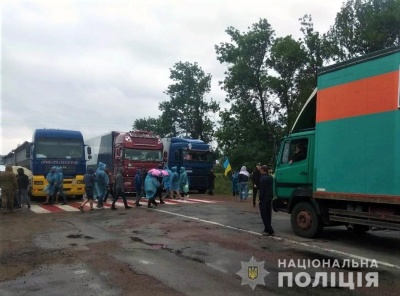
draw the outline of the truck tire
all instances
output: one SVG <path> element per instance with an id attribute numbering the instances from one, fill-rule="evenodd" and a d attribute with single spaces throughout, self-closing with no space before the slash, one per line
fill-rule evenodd
<path id="1" fill-rule="evenodd" d="M 315 209 L 311 203 L 307 202 L 300 202 L 295 205 L 292 211 L 291 216 L 291 222 L 292 228 L 295 234 L 301 237 L 308 238 L 313 238 L 319 235 L 322 231 L 323 227 L 319 217 Z"/>

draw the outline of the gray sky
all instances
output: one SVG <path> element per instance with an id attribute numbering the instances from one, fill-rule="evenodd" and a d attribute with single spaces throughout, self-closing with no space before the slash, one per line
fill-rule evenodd
<path id="1" fill-rule="evenodd" d="M 113 130 L 130 131 L 135 118 L 159 117 L 158 103 L 170 99 L 163 93 L 172 82 L 169 78 L 170 70 L 176 62 L 197 62 L 204 71 L 212 75 L 212 89 L 209 97 L 221 102 L 222 108 L 227 106 L 224 100 L 225 95 L 217 84 L 222 80 L 225 67 L 217 62 L 214 45 L 230 40 L 225 31 L 230 25 L 243 32 L 262 18 L 266 18 L 279 38 L 290 34 L 297 39 L 301 36 L 299 18 L 307 13 L 312 15 L 315 30 L 324 33 L 333 25 L 336 14 L 342 6 L 342 0 L 175 0 L 85 0 L 9 1 L 2 1 L 1 44 L 1 96 L 0 155 L 6 154 L 25 141 L 31 141 L 33 131 L 37 128 L 52 128 L 80 130 L 87 139 Z"/>

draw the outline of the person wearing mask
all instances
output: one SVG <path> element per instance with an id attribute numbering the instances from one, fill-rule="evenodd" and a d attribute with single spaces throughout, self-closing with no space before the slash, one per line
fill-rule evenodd
<path id="1" fill-rule="evenodd" d="M 253 185 L 253 207 L 257 206 L 256 205 L 256 200 L 259 186 L 260 182 L 261 175 L 260 170 L 261 165 L 259 162 L 255 167 L 253 171 L 251 176 L 251 180 Z"/>
<path id="2" fill-rule="evenodd" d="M 16 175 L 14 174 L 12 170 L 12 166 L 8 165 L 5 168 L 5 172 L 0 173 L 0 186 L 2 193 L 2 208 L 4 209 L 3 214 L 5 214 L 8 207 L 9 211 L 9 212 L 13 212 L 14 204 L 14 198 L 18 187 Z"/>
<path id="3" fill-rule="evenodd" d="M 30 199 L 28 195 L 29 178 L 28 177 L 25 173 L 23 168 L 18 168 L 16 177 L 17 179 L 17 185 L 18 185 L 16 197 L 17 201 L 19 207 L 22 207 L 22 202 L 26 203 L 26 204 L 29 210 L 30 208 Z"/>
<path id="4" fill-rule="evenodd" d="M 111 210 L 117 210 L 117 208 L 115 206 L 116 201 L 117 201 L 120 196 L 122 197 L 125 208 L 125 209 L 129 209 L 132 207 L 128 205 L 126 197 L 124 190 L 124 186 L 123 175 L 124 170 L 122 167 L 118 169 L 118 172 L 115 179 L 115 183 L 116 191 L 115 196 L 112 203 Z"/>
<path id="5" fill-rule="evenodd" d="M 273 177 L 268 174 L 268 167 L 264 164 L 261 168 L 261 174 L 259 192 L 259 208 L 261 216 L 264 226 L 264 230 L 262 234 L 271 236 L 275 234 L 271 224 L 272 214 L 272 210 L 273 188 Z"/>

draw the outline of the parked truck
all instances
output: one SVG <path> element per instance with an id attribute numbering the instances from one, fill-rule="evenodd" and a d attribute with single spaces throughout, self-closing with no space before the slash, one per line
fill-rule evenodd
<path id="1" fill-rule="evenodd" d="M 350 230 L 363 233 L 371 228 L 400 230 L 400 53 L 400 47 L 394 47 L 323 68 L 318 71 L 317 88 L 307 101 L 295 123 L 291 133 L 282 140 L 275 170 L 275 198 L 273 202 L 274 211 L 284 211 L 290 213 L 292 229 L 297 235 L 308 238 L 317 236 L 325 226 L 346 225 Z"/>
<path id="2" fill-rule="evenodd" d="M 64 192 L 67 196 L 74 196 L 78 198 L 82 198 L 84 191 L 83 177 L 86 172 L 86 159 L 90 154 L 90 147 L 85 147 L 82 134 L 78 131 L 54 129 L 36 129 L 33 134 L 32 142 L 25 142 L 12 151 L 7 155 L 3 157 L 5 164 L 25 167 L 31 171 L 32 175 L 29 193 L 32 197 L 46 197 L 46 192 L 42 191 L 47 184 L 46 177 L 50 170 L 54 166 L 61 167 L 64 176 L 64 180 L 63 184 Z"/>
<path id="3" fill-rule="evenodd" d="M 162 139 L 164 150 L 163 156 L 168 168 L 177 167 L 179 174 L 181 167 L 185 167 L 189 181 L 189 190 L 197 190 L 201 193 L 205 193 L 208 187 L 208 175 L 214 164 L 214 154 L 211 145 L 203 142 L 202 140 L 174 137 Z"/>
<path id="4" fill-rule="evenodd" d="M 92 155 L 92 159 L 88 161 L 87 166 L 96 170 L 100 161 L 103 162 L 112 174 L 116 175 L 120 167 L 124 169 L 124 189 L 126 193 L 134 193 L 135 189 L 134 178 L 137 170 L 141 170 L 143 168 L 147 170 L 158 167 L 163 165 L 163 160 L 162 156 L 163 148 L 160 138 L 152 132 L 148 131 L 135 130 L 135 131 L 124 132 L 114 131 L 86 140 L 85 143 L 91 147 Z"/>

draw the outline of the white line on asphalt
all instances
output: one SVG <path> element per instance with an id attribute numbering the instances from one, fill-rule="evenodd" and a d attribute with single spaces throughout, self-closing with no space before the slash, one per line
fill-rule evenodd
<path id="1" fill-rule="evenodd" d="M 320 247 L 316 245 L 311 245 L 306 243 L 300 242 L 277 236 L 271 236 L 267 237 L 278 241 L 284 241 L 293 244 L 299 245 L 304 247 L 317 249 L 317 250 L 335 254 L 360 260 L 368 260 L 370 261 L 375 260 L 379 266 L 380 265 L 391 268 L 400 269 L 400 266 L 385 262 L 356 255 L 349 253 L 327 248 Z M 244 232 L 256 235 L 263 235 L 260 233 L 244 229 L 231 226 L 216 222 L 202 219 L 195 217 L 180 214 L 158 209 L 153 209 L 156 211 L 181 217 L 201 222 L 215 225 L 223 227 L 230 229 Z"/>
<path id="2" fill-rule="evenodd" d="M 30 211 L 31 210 L 32 212 L 39 213 L 50 213 L 52 212 L 48 210 L 41 207 L 42 206 L 35 205 L 31 205 Z"/>
<path id="3" fill-rule="evenodd" d="M 69 205 L 66 205 L 59 204 L 55 205 L 55 206 L 65 211 L 71 212 L 75 212 L 80 210 L 78 209 L 77 209 Z"/>

